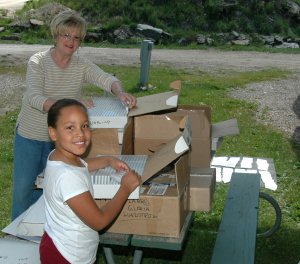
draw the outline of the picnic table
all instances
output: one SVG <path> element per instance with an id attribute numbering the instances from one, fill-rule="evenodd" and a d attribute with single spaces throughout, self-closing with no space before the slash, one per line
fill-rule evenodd
<path id="1" fill-rule="evenodd" d="M 231 180 L 225 204 L 224 209 L 215 244 L 212 257 L 211 264 L 240 264 L 253 264 L 255 257 L 256 235 L 259 205 L 260 174 L 238 173 L 234 173 Z M 105 233 L 100 235 L 100 243 L 102 244 L 104 253 L 108 264 L 115 264 L 114 255 L 112 249 L 112 245 L 127 246 L 135 246 L 133 260 L 133 264 L 137 264 L 141 263 L 143 254 L 143 248 L 152 248 L 181 251 L 183 248 L 184 243 L 187 239 L 190 227 L 194 216 L 194 212 L 189 212 L 185 221 L 179 237 L 175 238 L 124 234 Z"/>

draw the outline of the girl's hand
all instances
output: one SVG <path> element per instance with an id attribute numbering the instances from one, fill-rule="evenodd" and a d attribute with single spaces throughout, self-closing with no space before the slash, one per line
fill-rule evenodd
<path id="1" fill-rule="evenodd" d="M 121 182 L 121 187 L 119 188 L 124 188 L 128 193 L 129 194 L 135 190 L 142 182 L 141 181 L 141 176 L 137 174 L 134 170 L 130 170 L 122 177 Z"/>
<path id="2" fill-rule="evenodd" d="M 115 170 L 119 172 L 122 171 L 128 172 L 130 169 L 128 165 L 126 163 L 119 159 L 114 157 L 110 157 L 111 161 L 110 159 L 110 166 L 115 169 Z"/>

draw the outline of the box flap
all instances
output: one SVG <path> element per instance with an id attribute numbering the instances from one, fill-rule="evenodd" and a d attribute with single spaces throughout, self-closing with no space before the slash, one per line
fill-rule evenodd
<path id="1" fill-rule="evenodd" d="M 134 127 L 135 131 L 135 138 L 142 138 L 146 139 L 150 138 L 152 139 L 156 138 L 161 139 L 165 139 L 173 138 L 181 134 L 180 127 L 180 123 L 183 117 L 179 116 L 172 116 L 171 118 L 166 115 L 146 115 L 140 116 L 135 118 L 135 123 Z"/>
<path id="2" fill-rule="evenodd" d="M 169 91 L 171 92 L 160 93 L 146 96 L 140 97 L 137 98 L 137 106 L 134 108 L 130 109 L 128 116 L 136 116 L 145 114 L 159 111 L 169 109 L 176 108 L 177 106 L 179 94 L 178 91 Z"/>
<path id="3" fill-rule="evenodd" d="M 168 142 L 156 151 L 153 155 L 149 156 L 146 164 L 144 169 L 144 173 L 142 177 L 142 181 L 143 183 L 166 166 L 189 150 L 189 146 L 191 142 L 191 131 L 189 121 L 186 117 L 186 126 L 182 134 Z"/>
<path id="4" fill-rule="evenodd" d="M 209 106 L 201 106 L 183 105 L 179 105 L 176 114 L 188 115 L 190 119 L 192 129 L 193 137 L 194 138 L 210 138 L 211 136 L 211 110 Z"/>
<path id="5" fill-rule="evenodd" d="M 212 125 L 212 136 L 213 138 L 217 138 L 229 135 L 235 135 L 240 133 L 237 122 L 237 119 L 234 118 L 234 119 L 227 120 L 222 122 L 218 122 L 218 123 Z"/>
<path id="6" fill-rule="evenodd" d="M 189 153 L 185 153 L 175 164 L 175 172 L 177 176 L 177 191 L 179 196 L 183 191 L 184 191 L 188 181 L 189 181 L 190 175 L 190 168 L 191 170 L 190 163 L 190 157 Z"/>

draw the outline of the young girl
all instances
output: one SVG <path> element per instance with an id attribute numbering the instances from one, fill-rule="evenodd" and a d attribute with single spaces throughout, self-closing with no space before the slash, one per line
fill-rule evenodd
<path id="1" fill-rule="evenodd" d="M 98 231 L 109 225 L 119 213 L 131 192 L 140 184 L 140 179 L 139 175 L 128 167 L 126 163 L 114 157 L 103 157 L 91 158 L 84 161 L 80 157 L 86 151 L 91 139 L 91 132 L 89 126 L 87 111 L 84 105 L 78 101 L 71 99 L 60 99 L 50 109 L 48 115 L 48 129 L 51 140 L 55 143 L 55 148 L 49 155 L 44 177 L 44 194 L 46 215 L 45 232 L 42 238 L 40 246 L 40 256 L 42 264 L 49 263 L 78 263 L 82 264 L 95 262 L 99 239 Z M 105 167 L 110 166 L 118 171 L 122 170 L 127 172 L 122 178 L 120 187 L 114 198 L 103 208 L 100 209 L 96 204 L 93 198 L 93 189 L 89 172 L 93 170 Z"/>

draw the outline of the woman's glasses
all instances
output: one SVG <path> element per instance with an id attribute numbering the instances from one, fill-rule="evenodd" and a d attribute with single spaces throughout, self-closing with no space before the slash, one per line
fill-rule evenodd
<path id="1" fill-rule="evenodd" d="M 62 38 L 68 41 L 80 42 L 81 40 L 81 38 L 77 36 L 74 36 L 74 37 L 69 34 L 64 34 L 59 36 L 63 37 Z"/>

